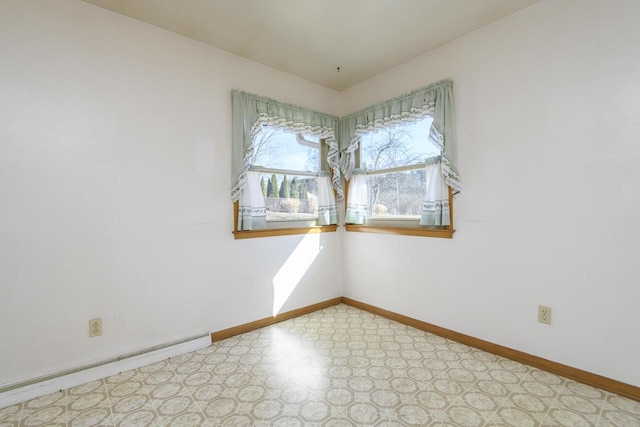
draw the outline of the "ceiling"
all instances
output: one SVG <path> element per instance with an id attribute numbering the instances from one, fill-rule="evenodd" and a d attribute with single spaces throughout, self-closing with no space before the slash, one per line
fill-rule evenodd
<path id="1" fill-rule="evenodd" d="M 339 91 L 359 83 L 412 58 L 533 4 L 540 0 L 83 0 L 89 3 L 190 38 Z"/>

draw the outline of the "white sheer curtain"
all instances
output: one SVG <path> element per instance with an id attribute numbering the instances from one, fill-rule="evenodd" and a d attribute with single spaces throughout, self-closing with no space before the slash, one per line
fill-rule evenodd
<path id="1" fill-rule="evenodd" d="M 368 199 L 367 180 L 367 174 L 363 171 L 355 170 L 349 182 L 349 187 L 345 223 L 350 224 L 364 224 L 366 220 Z"/>
<path id="2" fill-rule="evenodd" d="M 450 219 L 450 214 L 449 193 L 446 176 L 443 172 L 441 157 L 438 157 L 431 160 L 427 160 L 425 168 L 426 178 L 426 192 L 421 214 L 420 223 L 421 226 L 447 226 L 451 224 Z"/>
<path id="3" fill-rule="evenodd" d="M 238 218 L 238 230 L 244 231 L 251 230 L 266 229 L 266 214 L 265 201 L 260 184 L 260 173 L 253 171 L 248 171 L 244 182 L 239 201 Z"/>
<path id="4" fill-rule="evenodd" d="M 330 225 L 337 224 L 338 219 L 335 196 L 331 183 L 330 177 L 328 173 L 323 173 L 317 179 L 318 201 L 318 225 Z"/>

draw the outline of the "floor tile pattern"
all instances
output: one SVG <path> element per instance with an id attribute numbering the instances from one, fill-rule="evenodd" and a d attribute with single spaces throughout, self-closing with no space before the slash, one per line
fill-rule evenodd
<path id="1" fill-rule="evenodd" d="M 542 426 L 640 426 L 640 403 L 591 387 L 418 330 L 345 305 L 339 305 L 215 343 L 204 349 L 0 410 L 0 426 L 284 426 Z"/>

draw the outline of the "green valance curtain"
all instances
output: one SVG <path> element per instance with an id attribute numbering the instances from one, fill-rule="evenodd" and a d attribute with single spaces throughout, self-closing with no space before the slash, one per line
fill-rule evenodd
<path id="1" fill-rule="evenodd" d="M 448 79 L 438 82 L 391 99 L 371 106 L 365 109 L 342 118 L 340 122 L 341 170 L 346 180 L 351 179 L 355 166 L 355 153 L 359 145 L 361 136 L 369 132 L 397 124 L 413 122 L 426 116 L 430 116 L 434 118 L 429 137 L 432 142 L 439 146 L 442 151 L 442 169 L 447 185 L 451 186 L 455 194 L 461 190 L 460 180 L 455 167 L 456 161 L 456 141 L 452 86 L 452 82 Z"/>
<path id="2" fill-rule="evenodd" d="M 447 185 L 451 186 L 455 194 L 461 190 L 460 180 L 456 168 L 456 140 L 452 85 L 451 80 L 443 80 L 411 92 L 371 106 L 365 109 L 342 118 L 318 112 L 298 106 L 236 90 L 232 91 L 233 122 L 232 127 L 232 201 L 239 200 L 254 158 L 253 140 L 261 132 L 264 125 L 273 126 L 298 133 L 313 135 L 322 138 L 328 146 L 327 162 L 332 171 L 331 182 L 337 196 L 337 201 L 342 201 L 344 197 L 342 178 L 350 179 L 355 169 L 355 153 L 359 145 L 361 136 L 369 132 L 397 124 L 414 122 L 427 116 L 434 117 L 428 138 L 442 149 L 442 173 Z"/>
<path id="3" fill-rule="evenodd" d="M 240 198 L 247 179 L 247 174 L 254 160 L 254 151 L 253 142 L 256 136 L 262 131 L 263 125 L 273 126 L 298 133 L 308 134 L 324 139 L 329 148 L 327 158 L 328 165 L 332 170 L 332 184 L 337 194 L 338 201 L 342 200 L 344 193 L 340 170 L 339 149 L 336 137 L 339 121 L 338 117 L 314 111 L 290 104 L 282 103 L 272 99 L 255 95 L 241 91 L 232 90 L 232 111 L 233 115 L 232 132 L 232 200 L 237 202 Z"/>

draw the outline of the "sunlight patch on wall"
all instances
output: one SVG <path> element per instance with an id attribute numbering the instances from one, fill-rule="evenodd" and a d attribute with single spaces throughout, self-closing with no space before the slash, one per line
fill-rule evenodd
<path id="1" fill-rule="evenodd" d="M 305 235 L 298 245 L 280 269 L 273 279 L 274 296 L 273 301 L 273 316 L 277 315 L 319 253 L 322 248 L 320 244 L 320 234 L 315 233 Z"/>

